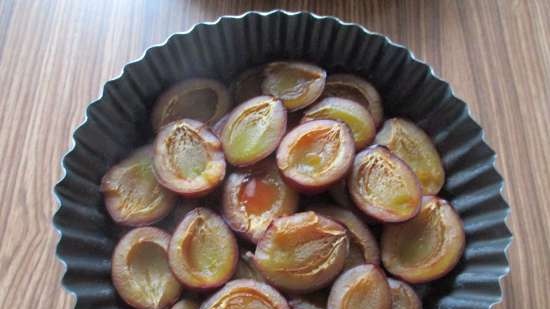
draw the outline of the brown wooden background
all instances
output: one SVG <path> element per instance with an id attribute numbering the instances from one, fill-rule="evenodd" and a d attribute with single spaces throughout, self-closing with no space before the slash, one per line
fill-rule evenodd
<path id="1" fill-rule="evenodd" d="M 56 206 L 52 196 L 52 187 L 60 176 L 60 158 L 69 146 L 71 131 L 82 121 L 86 104 L 98 96 L 104 82 L 118 74 L 125 63 L 139 57 L 148 45 L 163 42 L 172 32 L 185 30 L 196 22 L 214 19 L 223 14 L 239 14 L 248 10 L 269 10 L 275 8 L 312 11 L 322 15 L 335 15 L 346 21 L 358 22 L 411 48 L 418 57 L 427 61 L 445 79 L 449 80 L 457 95 L 469 103 L 474 116 L 484 128 L 489 141 L 498 154 L 498 166 L 506 180 L 506 196 L 514 211 L 509 223 L 516 237 L 510 253 L 512 273 L 505 281 L 506 302 L 497 308 L 550 308 L 550 76 L 550 0 L 366 1 L 242 1 L 68 0 L 64 1 L 0 0 L 0 308 L 72 308 L 74 301 L 60 286 L 61 266 L 54 256 L 57 237 L 50 223 Z"/>

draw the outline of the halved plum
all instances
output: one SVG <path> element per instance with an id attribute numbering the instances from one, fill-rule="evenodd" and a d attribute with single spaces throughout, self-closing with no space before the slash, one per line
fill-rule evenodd
<path id="1" fill-rule="evenodd" d="M 106 173 L 102 179 L 100 189 L 104 194 L 106 209 L 116 223 L 129 226 L 139 226 L 148 225 L 158 221 L 167 215 L 173 207 L 176 201 L 176 195 L 163 187 L 157 182 L 153 170 L 153 154 L 151 146 L 146 146 L 134 152 L 126 159 L 114 166 Z"/>
<path id="2" fill-rule="evenodd" d="M 238 75 L 237 79 L 232 83 L 230 88 L 235 102 L 237 104 L 239 104 L 258 96 L 262 96 L 262 85 L 264 78 L 264 66 L 260 65 L 246 70 Z"/>
<path id="3" fill-rule="evenodd" d="M 362 105 L 356 102 L 342 98 L 332 97 L 327 97 L 322 100 L 305 111 L 302 121 L 303 122 L 319 119 L 330 119 L 344 122 L 351 130 L 355 144 L 355 149 L 359 150 L 367 146 L 374 138 L 376 134 L 376 127 L 373 119 L 369 111 Z"/>
<path id="4" fill-rule="evenodd" d="M 203 123 L 190 119 L 182 119 L 164 126 L 157 136 L 155 142 L 153 166 L 158 181 L 165 187 L 186 197 L 196 197 L 205 195 L 214 189 L 224 179 L 226 166 L 220 141 Z"/>
<path id="5" fill-rule="evenodd" d="M 235 272 L 234 278 L 239 279 L 251 279 L 260 282 L 266 282 L 254 263 L 253 260 L 254 253 L 247 251 L 241 254 L 237 267 L 236 274 Z"/>
<path id="6" fill-rule="evenodd" d="M 112 278 L 114 286 L 121 298 L 131 306 L 141 309 L 160 309 L 171 305 L 177 301 L 182 292 L 182 286 L 170 270 L 167 253 L 170 235 L 162 230 L 152 227 L 140 227 L 132 230 L 123 236 L 115 248 L 112 259 Z"/>
<path id="7" fill-rule="evenodd" d="M 392 298 L 390 288 L 387 282 L 387 279 L 382 270 L 373 265 L 365 264 L 351 269 L 342 274 L 335 282 L 332 287 L 329 295 L 327 309 L 392 309 Z"/>
<path id="8" fill-rule="evenodd" d="M 290 131 L 282 140 L 276 155 L 278 167 L 289 184 L 301 192 L 310 193 L 323 191 L 346 175 L 353 161 L 354 149 L 353 138 L 349 129 L 344 123 L 332 120 L 314 120 L 302 124 Z"/>
<path id="9" fill-rule="evenodd" d="M 326 77 L 326 72 L 320 67 L 310 64 L 299 62 L 274 62 L 267 65 L 264 71 L 264 80 L 262 86 L 263 93 L 281 99 L 288 110 L 293 111 L 306 107 L 315 101 L 321 94 L 324 88 Z"/>
<path id="10" fill-rule="evenodd" d="M 186 118 L 196 120 L 208 124 L 212 124 L 228 112 L 232 105 L 230 94 L 226 87 L 221 83 L 215 80 L 202 78 L 184 80 L 162 93 L 155 103 L 152 113 L 152 122 L 153 128 L 157 131 L 163 126 L 171 122 Z"/>
<path id="11" fill-rule="evenodd" d="M 230 115 L 224 128 L 221 135 L 221 139 L 227 160 L 233 165 L 241 167 L 251 165 L 269 156 L 277 147 L 286 129 L 287 118 L 286 111 L 281 101 L 269 96 L 260 96 L 245 102 L 235 108 Z"/>
<path id="12" fill-rule="evenodd" d="M 367 225 L 362 222 L 353 212 L 339 207 L 335 205 L 315 205 L 308 208 L 310 210 L 340 223 L 346 227 L 350 241 L 350 255 L 356 252 L 353 252 L 352 248 L 358 248 L 361 253 L 363 259 L 361 264 L 369 264 L 380 265 L 380 254 L 377 242 Z M 348 256 L 348 260 L 354 264 L 359 262 L 359 260 L 353 256 Z"/>
<path id="13" fill-rule="evenodd" d="M 412 287 L 405 283 L 401 281 L 389 278 L 388 277 L 389 288 L 390 286 L 392 297 L 392 309 L 422 309 L 422 304 L 418 296 Z"/>
<path id="14" fill-rule="evenodd" d="M 352 170 L 348 180 L 348 188 L 353 199 L 358 208 L 374 219 L 384 222 L 400 222 L 408 220 L 416 215 L 420 209 L 421 193 L 420 185 L 413 171 L 404 162 L 394 155 L 387 148 L 376 145 L 368 148 L 358 154 L 355 159 Z"/>
<path id="15" fill-rule="evenodd" d="M 279 173 L 277 166 L 273 160 L 267 160 L 253 166 L 236 171 L 230 174 L 225 183 L 223 197 L 223 206 L 222 210 L 223 216 L 230 227 L 237 233 L 246 239 L 256 244 L 274 218 L 292 214 L 297 210 L 299 197 L 298 193 L 286 185 Z"/>
<path id="16" fill-rule="evenodd" d="M 349 251 L 349 240 L 345 228 L 336 222 L 310 211 L 296 214 L 274 220 L 256 247 L 254 262 L 266 280 L 280 289 L 288 292 L 305 293 L 317 290 L 325 286 L 337 276 L 342 269 Z"/>
<path id="17" fill-rule="evenodd" d="M 200 305 L 199 303 L 193 300 L 190 300 L 184 299 L 179 301 L 170 309 L 199 309 Z"/>
<path id="18" fill-rule="evenodd" d="M 177 278 L 186 287 L 197 290 L 207 290 L 221 286 L 231 278 L 235 272 L 239 256 L 237 242 L 232 232 L 219 215 L 206 208 L 197 208 L 187 214 L 174 233 L 168 250 L 170 267 Z"/>
<path id="19" fill-rule="evenodd" d="M 424 195 L 433 195 L 438 193 L 442 187 L 445 181 L 445 172 L 439 155 L 429 136 L 425 132 L 410 121 L 400 118 L 393 118 L 386 121 L 376 137 L 376 143 L 386 146 L 390 150 L 397 156 L 408 164 L 415 173 L 419 180 L 422 186 Z"/>
<path id="20" fill-rule="evenodd" d="M 247 279 L 237 279 L 229 282 L 220 290 L 214 294 L 201 305 L 200 309 L 289 309 L 286 299 L 276 290 L 267 284 Z"/>
<path id="21" fill-rule="evenodd" d="M 397 224 L 393 224 L 384 226 L 381 238 L 382 261 L 388 272 L 405 281 L 413 284 L 428 282 L 442 277 L 452 270 L 461 258 L 465 244 L 465 235 L 462 221 L 459 216 L 448 202 L 435 196 L 425 196 L 422 200 L 422 207 L 418 215 L 409 221 Z"/>
<path id="22" fill-rule="evenodd" d="M 323 97 L 339 97 L 354 101 L 366 107 L 369 111 L 377 128 L 383 123 L 383 110 L 381 97 L 376 89 L 367 81 L 355 75 L 349 74 L 336 74 L 328 76 L 324 90 L 322 94 Z"/>

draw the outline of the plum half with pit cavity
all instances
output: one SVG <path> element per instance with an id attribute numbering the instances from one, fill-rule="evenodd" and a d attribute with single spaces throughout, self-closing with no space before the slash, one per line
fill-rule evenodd
<path id="1" fill-rule="evenodd" d="M 382 261 L 388 272 L 405 281 L 413 284 L 428 282 L 440 278 L 452 270 L 461 258 L 465 244 L 465 235 L 462 220 L 447 201 L 434 196 L 427 196 L 422 198 L 422 206 L 418 215 L 409 221 L 397 224 L 384 225 L 381 239 Z"/>
<path id="2" fill-rule="evenodd" d="M 355 143 L 355 149 L 358 150 L 362 149 L 372 142 L 376 134 L 376 127 L 373 118 L 367 109 L 362 105 L 353 101 L 341 98 L 333 97 L 327 97 L 322 100 L 305 111 L 302 121 L 303 122 L 319 119 L 330 119 L 344 122 L 350 129 Z"/>
<path id="3" fill-rule="evenodd" d="M 208 124 L 212 124 L 228 112 L 232 105 L 230 95 L 226 87 L 219 82 L 211 79 L 199 78 L 182 81 L 175 85 L 160 95 L 155 103 L 152 114 L 152 124 L 155 131 L 157 131 L 163 126 L 171 122 L 186 118 L 196 120 Z"/>
<path id="4" fill-rule="evenodd" d="M 348 256 L 347 262 L 354 262 L 350 265 L 356 266 L 360 264 L 369 264 L 380 265 L 380 254 L 377 242 L 370 230 L 353 212 L 339 207 L 335 205 L 315 205 L 308 207 L 308 209 L 342 224 L 347 228 L 350 241 L 350 254 L 357 252 L 353 249 L 359 249 L 361 259 L 356 258 L 353 256 Z"/>
<path id="5" fill-rule="evenodd" d="M 224 185 L 223 202 L 222 210 L 223 216 L 228 224 L 235 232 L 256 244 L 274 218 L 292 214 L 297 210 L 299 197 L 298 193 L 291 188 L 284 182 L 274 161 L 275 160 L 267 160 L 252 166 L 235 171 L 229 175 Z"/>
<path id="6" fill-rule="evenodd" d="M 385 146 L 397 156 L 408 164 L 415 173 L 421 184 L 424 195 L 433 195 L 439 192 L 445 181 L 445 174 L 441 159 L 429 136 L 425 132 L 410 121 L 400 118 L 393 118 L 386 121 L 376 137 L 376 143 Z"/>
<path id="7" fill-rule="evenodd" d="M 421 189 L 417 178 L 412 170 L 401 160 L 390 152 L 387 148 L 375 145 L 368 148 L 358 154 L 355 158 L 352 170 L 347 182 L 350 193 L 357 207 L 374 219 L 384 222 L 400 222 L 408 220 L 416 215 L 420 209 Z"/>
<path id="8" fill-rule="evenodd" d="M 219 215 L 206 208 L 196 208 L 187 214 L 175 231 L 170 242 L 168 253 L 170 266 L 174 274 L 183 285 L 193 290 L 208 290 L 221 286 L 231 278 L 235 272 L 239 256 L 237 242 L 232 232 Z"/>
<path id="9" fill-rule="evenodd" d="M 382 100 L 377 90 L 367 81 L 355 75 L 349 74 L 336 74 L 328 76 L 322 96 L 323 97 L 338 97 L 354 101 L 366 107 L 373 119 L 376 127 L 378 127 L 382 124 L 384 115 L 383 114 Z"/>
<path id="10" fill-rule="evenodd" d="M 391 309 L 392 303 L 391 292 L 388 284 L 387 279 L 382 270 L 373 265 L 365 264 L 351 269 L 342 274 L 335 282 L 332 287 L 328 298 L 327 309 Z"/>
<path id="11" fill-rule="evenodd" d="M 422 304 L 418 296 L 411 286 L 401 281 L 389 278 L 388 277 L 388 282 L 391 290 L 392 298 L 392 309 L 422 309 Z"/>
<path id="12" fill-rule="evenodd" d="M 220 290 L 214 294 L 201 305 L 200 309 L 289 309 L 286 299 L 276 290 L 267 284 L 247 279 L 237 279 L 229 282 Z"/>
<path id="13" fill-rule="evenodd" d="M 136 151 L 127 158 L 110 169 L 108 173 L 102 178 L 100 189 L 104 195 L 106 208 L 113 220 L 119 224 L 130 226 L 139 226 L 148 225 L 158 221 L 167 215 L 176 202 L 176 195 L 163 187 L 158 183 L 153 171 L 153 152 L 151 146 L 146 146 Z"/>
<path id="14" fill-rule="evenodd" d="M 302 124 L 290 131 L 283 139 L 277 151 L 277 164 L 283 175 L 289 184 L 301 192 L 312 193 L 323 191 L 346 175 L 353 161 L 354 152 L 354 142 L 349 128 L 341 122 L 330 120 L 313 120 Z"/>
<path id="15" fill-rule="evenodd" d="M 162 230 L 151 227 L 142 227 L 131 230 L 118 243 L 114 251 L 112 259 L 112 278 L 115 288 L 122 299 L 131 306 L 141 309 L 160 309 L 175 303 L 182 293 L 182 286 L 170 270 L 167 252 L 170 239 L 170 235 Z"/>
<path id="16" fill-rule="evenodd" d="M 305 293 L 317 290 L 325 286 L 338 275 L 342 269 L 349 251 L 349 239 L 343 225 L 310 211 L 296 214 L 274 220 L 257 245 L 254 257 L 254 262 L 266 280 L 280 289 L 288 292 Z"/>
<path id="17" fill-rule="evenodd" d="M 241 167 L 251 165 L 269 156 L 277 147 L 286 129 L 287 117 L 286 111 L 281 101 L 269 96 L 260 96 L 245 102 L 235 108 L 231 113 L 225 125 L 221 135 L 221 139 L 226 158 L 233 165 Z"/>
<path id="18" fill-rule="evenodd" d="M 326 77 L 326 72 L 320 67 L 310 64 L 298 62 L 274 62 L 267 65 L 264 71 L 264 80 L 262 86 L 263 93 L 281 99 L 288 110 L 293 111 L 306 107 L 315 101 L 321 94 L 324 88 Z"/>
<path id="19" fill-rule="evenodd" d="M 196 197 L 205 195 L 214 189 L 224 179 L 226 166 L 220 141 L 203 123 L 190 119 L 183 119 L 171 123 L 161 129 L 155 140 L 153 165 L 158 181 L 165 187 L 186 197 Z"/>

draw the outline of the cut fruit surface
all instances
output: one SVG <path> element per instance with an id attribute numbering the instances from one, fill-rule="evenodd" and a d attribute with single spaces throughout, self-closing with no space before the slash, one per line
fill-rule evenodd
<path id="1" fill-rule="evenodd" d="M 355 158 L 352 170 L 347 182 L 350 193 L 357 207 L 371 217 L 383 222 L 400 222 L 408 220 L 416 215 L 420 209 L 421 191 L 420 185 L 414 173 L 405 163 L 390 152 L 387 148 L 380 146 L 371 146 L 358 154 Z"/>
<path id="2" fill-rule="evenodd" d="M 465 244 L 465 236 L 462 221 L 448 202 L 435 196 L 427 196 L 422 199 L 422 207 L 418 215 L 409 221 L 397 224 L 385 225 L 381 236 L 382 260 L 386 269 L 395 276 L 410 283 L 422 283 L 431 281 L 439 278 L 451 271 L 458 262 L 463 252 Z"/>
<path id="3" fill-rule="evenodd" d="M 385 146 L 397 156 L 408 164 L 415 173 L 422 186 L 424 195 L 433 195 L 439 192 L 445 181 L 445 174 L 441 159 L 429 136 L 425 132 L 410 121 L 400 118 L 393 118 L 386 121 L 376 137 L 376 143 Z"/>
<path id="4" fill-rule="evenodd" d="M 305 63 L 297 62 L 272 62 L 265 67 L 264 74 L 264 80 L 262 86 L 263 93 L 281 99 L 288 110 L 293 111 L 306 107 L 315 101 L 322 94 L 326 79 L 326 72 L 321 68 L 317 66 Z"/>
<path id="5" fill-rule="evenodd" d="M 112 275 L 113 283 L 120 297 L 127 303 L 136 308 L 143 309 L 160 309 L 175 303 L 180 296 L 183 288 L 170 270 L 167 253 L 168 245 L 170 238 L 169 234 L 157 228 L 149 227 L 142 227 L 131 230 L 118 243 L 114 251 L 112 261 Z"/>
<path id="6" fill-rule="evenodd" d="M 281 101 L 268 96 L 259 96 L 243 103 L 234 109 L 230 115 L 221 134 L 221 139 L 226 157 L 230 164 L 241 167 L 251 165 L 269 156 L 277 147 L 286 129 L 287 115 Z"/>
<path id="7" fill-rule="evenodd" d="M 153 171 L 153 154 L 151 146 L 146 146 L 134 152 L 126 159 L 114 166 L 109 171 L 102 179 L 100 188 L 104 195 L 106 208 L 114 221 L 120 224 L 130 226 L 139 226 L 148 225 L 158 221 L 167 215 L 174 205 L 176 201 L 176 195 L 163 187 L 158 183 Z"/>
<path id="8" fill-rule="evenodd" d="M 331 289 L 328 300 L 327 309 L 391 309 L 392 303 L 391 292 L 385 275 L 382 270 L 373 265 L 365 264 L 351 269 L 342 274 L 335 282 Z"/>
<path id="9" fill-rule="evenodd" d="M 274 220 L 256 247 L 254 261 L 264 278 L 273 285 L 285 291 L 297 293 L 304 293 L 317 290 L 323 287 L 336 277 L 342 269 L 349 251 L 349 240 L 345 228 L 336 222 L 310 211 L 296 214 Z"/>
<path id="10" fill-rule="evenodd" d="M 373 118 L 367 109 L 362 105 L 353 101 L 341 98 L 333 97 L 327 97 L 314 105 L 304 112 L 303 122 L 319 119 L 330 119 L 344 122 L 350 129 L 355 143 L 355 149 L 358 150 L 362 149 L 372 142 L 376 134 L 376 127 Z"/>
<path id="11" fill-rule="evenodd" d="M 242 279 L 238 279 L 227 283 L 224 287 L 213 295 L 201 305 L 200 309 L 289 309 L 288 303 L 284 297 L 272 287 L 267 284 L 252 280 Z"/>
<path id="12" fill-rule="evenodd" d="M 189 119 L 182 119 L 163 127 L 155 139 L 154 158 L 154 170 L 158 181 L 165 187 L 186 197 L 193 197 L 202 196 L 213 190 L 224 179 L 226 166 L 220 141 L 203 123 Z"/>
<path id="13" fill-rule="evenodd" d="M 348 256 L 346 263 L 349 269 L 351 265 L 355 266 L 366 263 L 369 264 L 380 265 L 380 254 L 377 242 L 367 225 L 352 212 L 334 205 L 315 205 L 308 207 L 308 209 L 340 223 L 345 226 L 348 231 L 350 242 L 350 253 Z"/>
<path id="14" fill-rule="evenodd" d="M 299 197 L 298 193 L 291 188 L 284 182 L 274 161 L 268 160 L 246 168 L 238 170 L 230 174 L 224 185 L 223 204 L 222 212 L 226 221 L 235 232 L 254 243 L 257 243 L 273 219 L 292 214 L 297 210 Z"/>
<path id="15" fill-rule="evenodd" d="M 301 192 L 318 192 L 323 191 L 346 175 L 353 161 L 354 149 L 353 138 L 349 129 L 345 124 L 332 120 L 314 120 L 302 124 L 290 131 L 283 139 L 277 151 L 277 164 L 283 175 L 289 184 Z"/>
<path id="16" fill-rule="evenodd" d="M 210 210 L 205 208 L 196 208 L 187 214 L 174 233 L 170 242 L 169 251 L 169 258 L 170 266 L 174 274 L 186 287 L 197 290 L 215 288 L 221 286 L 231 278 L 235 272 L 239 256 L 236 239 L 221 217 Z"/>

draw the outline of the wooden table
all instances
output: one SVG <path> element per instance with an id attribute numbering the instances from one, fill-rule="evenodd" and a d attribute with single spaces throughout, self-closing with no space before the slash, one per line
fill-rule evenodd
<path id="1" fill-rule="evenodd" d="M 195 23 L 227 14 L 238 14 L 250 10 L 270 10 L 276 8 L 291 10 L 308 10 L 323 15 L 335 15 L 346 21 L 358 22 L 411 48 L 417 56 L 431 64 L 437 73 L 450 82 L 458 96 L 468 102 L 474 116 L 484 128 L 489 141 L 498 154 L 498 166 L 507 182 L 505 192 L 513 211 L 510 222 L 515 238 L 510 254 L 512 273 L 504 282 L 505 303 L 497 308 L 550 308 L 550 132 L 548 122 L 550 118 L 550 0 L 382 1 L 221 1 L 71 0 L 62 1 L 2 0 L 0 4 L 0 118 L 0 201 L 0 308 L 72 308 L 74 301 L 60 286 L 62 267 L 53 254 L 58 237 L 51 226 L 51 217 L 57 207 L 52 196 L 52 186 L 60 177 L 60 158 L 69 146 L 71 132 L 83 119 L 85 105 L 98 96 L 104 82 L 118 74 L 125 63 L 139 57 L 149 45 L 163 42 L 172 32 L 185 30 Z"/>

